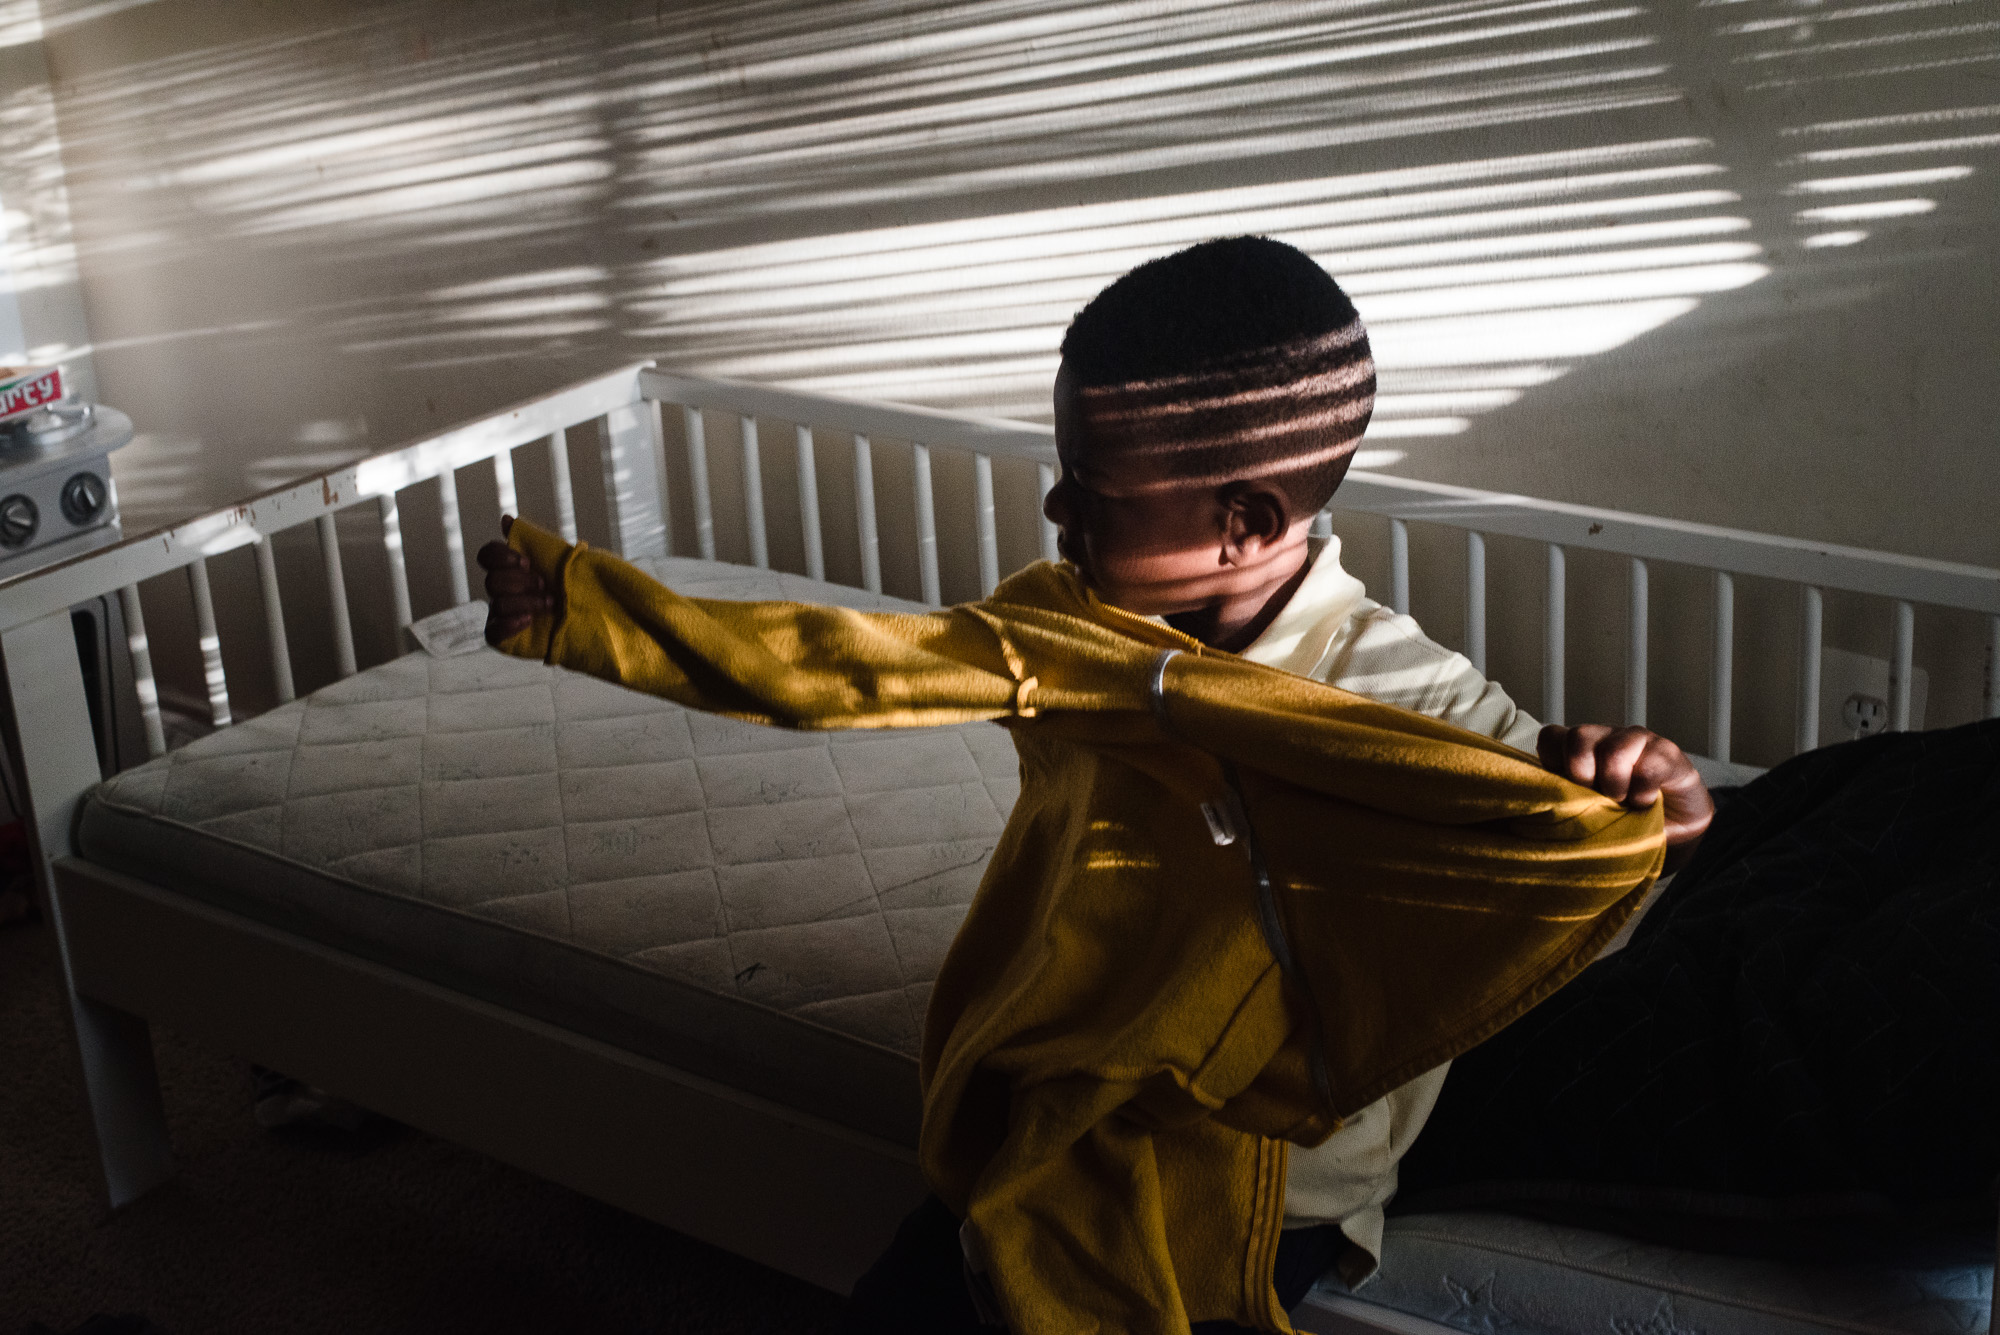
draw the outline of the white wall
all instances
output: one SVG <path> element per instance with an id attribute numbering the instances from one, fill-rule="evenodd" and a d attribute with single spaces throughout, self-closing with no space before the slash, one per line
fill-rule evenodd
<path id="1" fill-rule="evenodd" d="M 2000 0 L 1849 6 L 1793 0 L 1681 3 L 1112 3 L 552 5 L 47 0 L 46 50 L 103 393 L 143 426 L 118 475 L 134 522 L 170 519 L 630 358 L 868 395 L 1039 416 L 1062 324 L 1091 291 L 1138 260 L 1214 234 L 1262 230 L 1306 245 L 1348 282 L 1376 333 L 1385 393 L 1368 464 L 1399 473 L 1998 566 L 1995 317 Z M 1580 597 L 1572 716 L 1616 714 L 1621 601 Z M 1933 720 L 1974 705 L 1976 626 L 1925 613 L 1918 642 L 1933 675 Z M 1419 541 L 1419 615 L 1450 641 L 1460 613 L 1452 547 Z M 1742 590 L 1746 666 L 1775 663 L 1790 642 L 1790 595 Z M 1661 574 L 1663 654 L 1706 654 L 1702 590 Z M 1738 751 L 1773 756 L 1790 734 L 1783 673 L 1748 695 Z M 1885 654 L 1887 614 L 1836 599 L 1828 623 L 1836 643 Z M 1539 681 L 1538 636 L 1494 636 L 1503 679 Z M 1531 604 L 1536 554 L 1500 546 L 1495 582 Z M 1684 737 L 1701 736 L 1701 699 L 1668 693 L 1654 715 Z"/>
<path id="2" fill-rule="evenodd" d="M 52 88 L 35 0 L 0 0 L 0 365 L 64 363 L 80 393 L 88 395 L 95 389 L 90 344 L 79 285 Z"/>

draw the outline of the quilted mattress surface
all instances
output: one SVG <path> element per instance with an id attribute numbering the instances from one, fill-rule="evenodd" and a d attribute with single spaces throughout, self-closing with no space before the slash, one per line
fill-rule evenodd
<path id="1" fill-rule="evenodd" d="M 480 649 L 453 657 L 411 653 L 200 740 L 105 782 L 84 807 L 79 846 L 91 860 L 748 1090 L 913 1146 L 919 1121 L 914 1056 L 929 987 L 1018 790 L 1018 761 L 1007 735 L 992 724 L 918 730 L 796 733 L 696 713 L 577 674 Z M 914 605 L 798 577 L 682 558 L 644 563 L 664 583 L 694 596 L 815 601 L 893 610 Z"/>
<path id="2" fill-rule="evenodd" d="M 1992 1258 L 1942 1255 L 1933 1263 L 1805 1265 L 1690 1252 L 1572 1227 L 1495 1213 L 1467 1212 L 1392 1218 L 1387 1231 L 1382 1270 L 1355 1295 L 1373 1304 L 1425 1318 L 1448 1330 L 1518 1335 L 1951 1335 L 1985 1332 L 1993 1280 Z M 1320 1294 L 1346 1295 L 1345 1285 L 1331 1276 L 1319 1285 Z M 1311 1330 L 1315 1305 L 1311 1298 L 1297 1318 Z M 1326 1320 L 1320 1328 L 1343 1328 Z"/>

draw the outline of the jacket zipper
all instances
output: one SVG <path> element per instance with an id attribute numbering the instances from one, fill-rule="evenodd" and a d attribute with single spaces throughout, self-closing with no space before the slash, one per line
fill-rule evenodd
<path id="1" fill-rule="evenodd" d="M 1243 796 L 1240 780 L 1234 765 L 1217 757 L 1228 787 L 1224 809 L 1219 812 L 1207 802 L 1200 805 L 1214 843 L 1224 847 L 1241 841 L 1253 878 L 1258 920 L 1261 933 L 1285 980 L 1304 1002 L 1313 1034 L 1308 1046 L 1308 1064 L 1314 1087 L 1329 1109 L 1333 1105 L 1329 1075 L 1317 1027 L 1318 1012 L 1285 933 L 1275 900 L 1275 888 Z M 1172 658 L 1184 651 L 1172 647 L 1163 649 L 1155 659 L 1149 682 L 1149 704 L 1162 729 L 1172 736 L 1165 691 L 1166 669 Z"/>

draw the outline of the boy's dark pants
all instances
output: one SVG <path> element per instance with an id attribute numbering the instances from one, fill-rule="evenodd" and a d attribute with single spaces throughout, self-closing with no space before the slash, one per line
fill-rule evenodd
<path id="1" fill-rule="evenodd" d="M 934 1196 L 905 1219 L 889 1249 L 857 1284 L 839 1330 L 845 1335 L 997 1335 L 994 1327 L 982 1326 L 963 1276 L 958 1219 Z M 1289 1230 L 1281 1236 L 1273 1282 L 1285 1307 L 1294 1307 L 1339 1254 L 1343 1240 L 1335 1227 Z M 1226 1322 L 1202 1322 L 1193 1327 L 1194 1335 L 1226 1335 L 1250 1329 Z"/>
<path id="2" fill-rule="evenodd" d="M 1628 1211 L 1623 1230 L 1712 1241 L 1717 1220 L 1875 1220 L 1898 1228 L 1992 1215 L 1992 1186 L 2000 1166 L 2000 777 L 2000 719 L 1937 732 L 1882 735 L 1797 756 L 1725 801 L 1697 855 L 1638 928 L 1632 942 L 1454 1065 L 1434 1113 L 1402 1167 L 1399 1209 L 1563 1200 Z M 1658 1225 L 1662 1213 L 1709 1221 L 1676 1234 Z M 1842 1229 L 1794 1230 L 1824 1241 Z"/>

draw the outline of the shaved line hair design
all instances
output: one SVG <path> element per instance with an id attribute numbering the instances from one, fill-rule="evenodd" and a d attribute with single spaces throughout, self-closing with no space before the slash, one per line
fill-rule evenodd
<path id="1" fill-rule="evenodd" d="M 1344 291 L 1314 260 L 1289 245 L 1261 237 L 1237 237 L 1207 242 L 1142 265 L 1104 290 L 1077 315 L 1063 341 L 1062 356 L 1079 414 L 1112 430 L 1122 455 L 1145 458 L 1161 475 L 1146 490 L 1210 487 L 1260 478 L 1280 487 L 1302 515 L 1316 512 L 1333 495 L 1372 415 L 1376 375 L 1365 327 Z"/>

